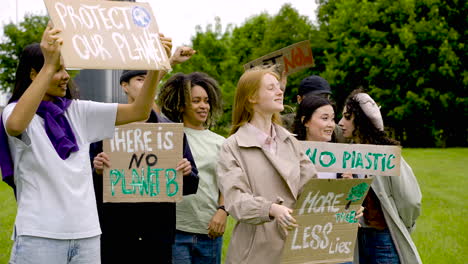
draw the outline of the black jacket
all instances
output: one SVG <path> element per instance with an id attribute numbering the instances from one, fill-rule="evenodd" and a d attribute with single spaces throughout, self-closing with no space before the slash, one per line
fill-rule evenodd
<path id="1" fill-rule="evenodd" d="M 103 203 L 103 196 L 102 175 L 96 174 L 93 169 L 93 177 L 98 211 L 102 234 L 101 240 L 103 241 L 101 246 L 104 250 L 106 246 L 105 241 L 114 240 L 124 240 L 130 244 L 132 240 L 141 239 L 157 244 L 166 243 L 172 244 L 175 237 L 176 215 L 176 203 Z M 183 195 L 195 194 L 198 188 L 198 171 L 184 133 L 183 144 L 183 157 L 190 161 L 192 168 L 191 176 L 183 176 Z M 147 123 L 172 123 L 171 121 L 159 115 L 152 111 Z M 91 144 L 90 151 L 91 165 L 95 156 L 102 151 L 102 141 Z"/>

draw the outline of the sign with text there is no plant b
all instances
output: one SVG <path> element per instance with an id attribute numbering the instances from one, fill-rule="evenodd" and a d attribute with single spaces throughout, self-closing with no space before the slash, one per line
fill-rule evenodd
<path id="1" fill-rule="evenodd" d="M 103 141 L 103 150 L 109 157 L 111 163 L 110 168 L 105 167 L 103 174 L 103 202 L 129 202 L 133 203 L 146 202 L 176 202 L 182 200 L 183 186 L 182 172 L 175 170 L 183 155 L 183 124 L 179 123 L 134 123 L 116 127 L 113 139 Z"/>

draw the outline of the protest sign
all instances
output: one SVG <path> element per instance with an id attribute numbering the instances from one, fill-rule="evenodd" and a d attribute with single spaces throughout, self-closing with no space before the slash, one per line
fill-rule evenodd
<path id="1" fill-rule="evenodd" d="M 111 168 L 105 168 L 103 175 L 103 202 L 175 202 L 181 200 L 183 189 L 182 172 L 175 169 L 178 162 L 182 160 L 183 150 L 183 124 L 175 123 L 135 123 L 116 127 L 113 139 L 103 141 L 103 151 L 110 156 Z"/>
<path id="2" fill-rule="evenodd" d="M 274 64 L 278 65 L 278 69 L 279 73 L 282 73 L 284 69 L 286 76 L 306 68 L 314 66 L 314 61 L 310 44 L 309 40 L 305 40 L 294 44 L 261 57 L 250 62 L 244 65 L 244 70 L 247 70 L 253 67 L 260 65 L 265 65 Z"/>
<path id="3" fill-rule="evenodd" d="M 56 28 L 62 29 L 60 36 L 64 41 L 61 51 L 65 66 L 69 68 L 98 69 L 135 69 L 158 70 L 171 70 L 170 64 L 163 46 L 159 38 L 159 30 L 151 8 L 148 3 L 140 3 L 121 1 L 65 0 L 44 0 L 50 17 Z"/>
<path id="4" fill-rule="evenodd" d="M 293 216 L 297 221 L 298 227 L 290 231 L 283 250 L 281 263 L 291 264 L 302 263 L 340 263 L 354 260 L 353 256 L 357 235 L 358 221 L 355 217 L 366 195 L 373 180 L 371 177 L 367 179 L 312 179 L 305 186 L 297 202 L 293 212 Z"/>
<path id="5" fill-rule="evenodd" d="M 401 146 L 360 144 L 348 144 L 308 141 L 301 141 L 304 149 L 305 153 L 314 164 L 318 172 L 350 172 L 356 174 L 363 174 L 387 176 L 400 176 Z"/>

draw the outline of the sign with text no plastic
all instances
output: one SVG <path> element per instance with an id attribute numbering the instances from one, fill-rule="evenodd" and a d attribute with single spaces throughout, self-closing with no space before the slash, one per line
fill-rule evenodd
<path id="1" fill-rule="evenodd" d="M 64 41 L 62 48 L 62 57 L 67 68 L 99 69 L 135 69 L 158 70 L 171 70 L 170 64 L 163 46 L 159 38 L 159 29 L 151 8 L 148 3 L 117 1 L 69 0 L 44 0 L 49 14 L 56 28 L 62 29 L 60 36 Z"/>
<path id="2" fill-rule="evenodd" d="M 256 66 L 261 65 L 277 64 L 280 75 L 284 69 L 286 76 L 296 72 L 301 71 L 300 70 L 314 66 L 314 61 L 312 53 L 311 46 L 309 40 L 305 40 L 286 47 L 268 54 L 252 61 L 244 65 L 244 70 L 247 70 Z"/>
<path id="3" fill-rule="evenodd" d="M 352 261 L 357 235 L 358 221 L 355 217 L 366 195 L 374 178 L 367 179 L 312 179 L 305 186 L 297 202 L 293 212 L 293 216 L 297 221 L 298 227 L 290 231 L 283 250 L 282 259 L 281 263 L 286 264 L 293 264 L 306 263 L 310 264 L 327 263 L 339 263 Z"/>
<path id="4" fill-rule="evenodd" d="M 350 172 L 356 174 L 361 174 L 387 176 L 400 176 L 401 146 L 380 145 L 362 144 L 348 144 L 310 141 L 301 141 L 305 153 L 314 164 L 318 172 Z"/>
<path id="5" fill-rule="evenodd" d="M 177 123 L 134 123 L 116 127 L 113 139 L 103 140 L 103 151 L 108 154 L 111 164 L 110 168 L 105 167 L 103 174 L 103 202 L 175 202 L 182 200 L 183 186 L 183 176 L 181 171 L 176 171 L 176 165 L 183 157 L 183 124 Z"/>

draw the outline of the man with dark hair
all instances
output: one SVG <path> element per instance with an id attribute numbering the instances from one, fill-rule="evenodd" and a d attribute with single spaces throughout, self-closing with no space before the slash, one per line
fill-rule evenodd
<path id="1" fill-rule="evenodd" d="M 299 86 L 298 93 L 296 97 L 297 103 L 300 104 L 305 97 L 310 95 L 321 96 L 326 98 L 331 99 L 332 92 L 329 83 L 323 78 L 317 75 L 312 75 L 307 77 L 302 80 Z M 295 112 L 282 115 L 283 126 L 292 132 L 293 128 L 292 127 L 294 122 Z M 343 137 L 341 128 L 337 124 L 334 131 L 336 139 L 338 143 L 348 143 L 350 142 Z"/>
<path id="2" fill-rule="evenodd" d="M 331 93 L 332 95 L 331 89 L 329 84 L 325 79 L 321 77 L 316 75 L 312 75 L 312 76 L 307 77 L 302 80 L 299 86 L 297 98 L 297 103 L 299 104 L 305 96 L 310 95 L 322 96 L 328 98 L 326 99 L 330 99 Z"/>
<path id="3" fill-rule="evenodd" d="M 109 166 L 108 156 L 102 150 L 102 141 L 90 146 L 90 154 L 94 169 L 93 174 L 98 212 L 102 231 L 101 240 L 101 258 L 103 264 L 110 263 L 172 263 L 172 245 L 175 239 L 176 219 L 176 203 L 103 203 L 103 182 L 102 169 L 104 165 Z M 196 194 L 199 180 L 198 173 L 191 151 L 184 133 L 183 144 L 183 159 L 178 166 L 183 163 L 183 195 Z M 120 78 L 120 84 L 127 96 L 128 102 L 132 102 L 139 93 L 146 76 L 146 70 L 124 70 Z M 195 52 L 190 48 L 178 49 L 171 59 L 171 65 L 185 61 Z M 153 109 L 146 123 L 172 123 L 169 119 L 159 115 L 157 106 L 153 103 Z"/>

